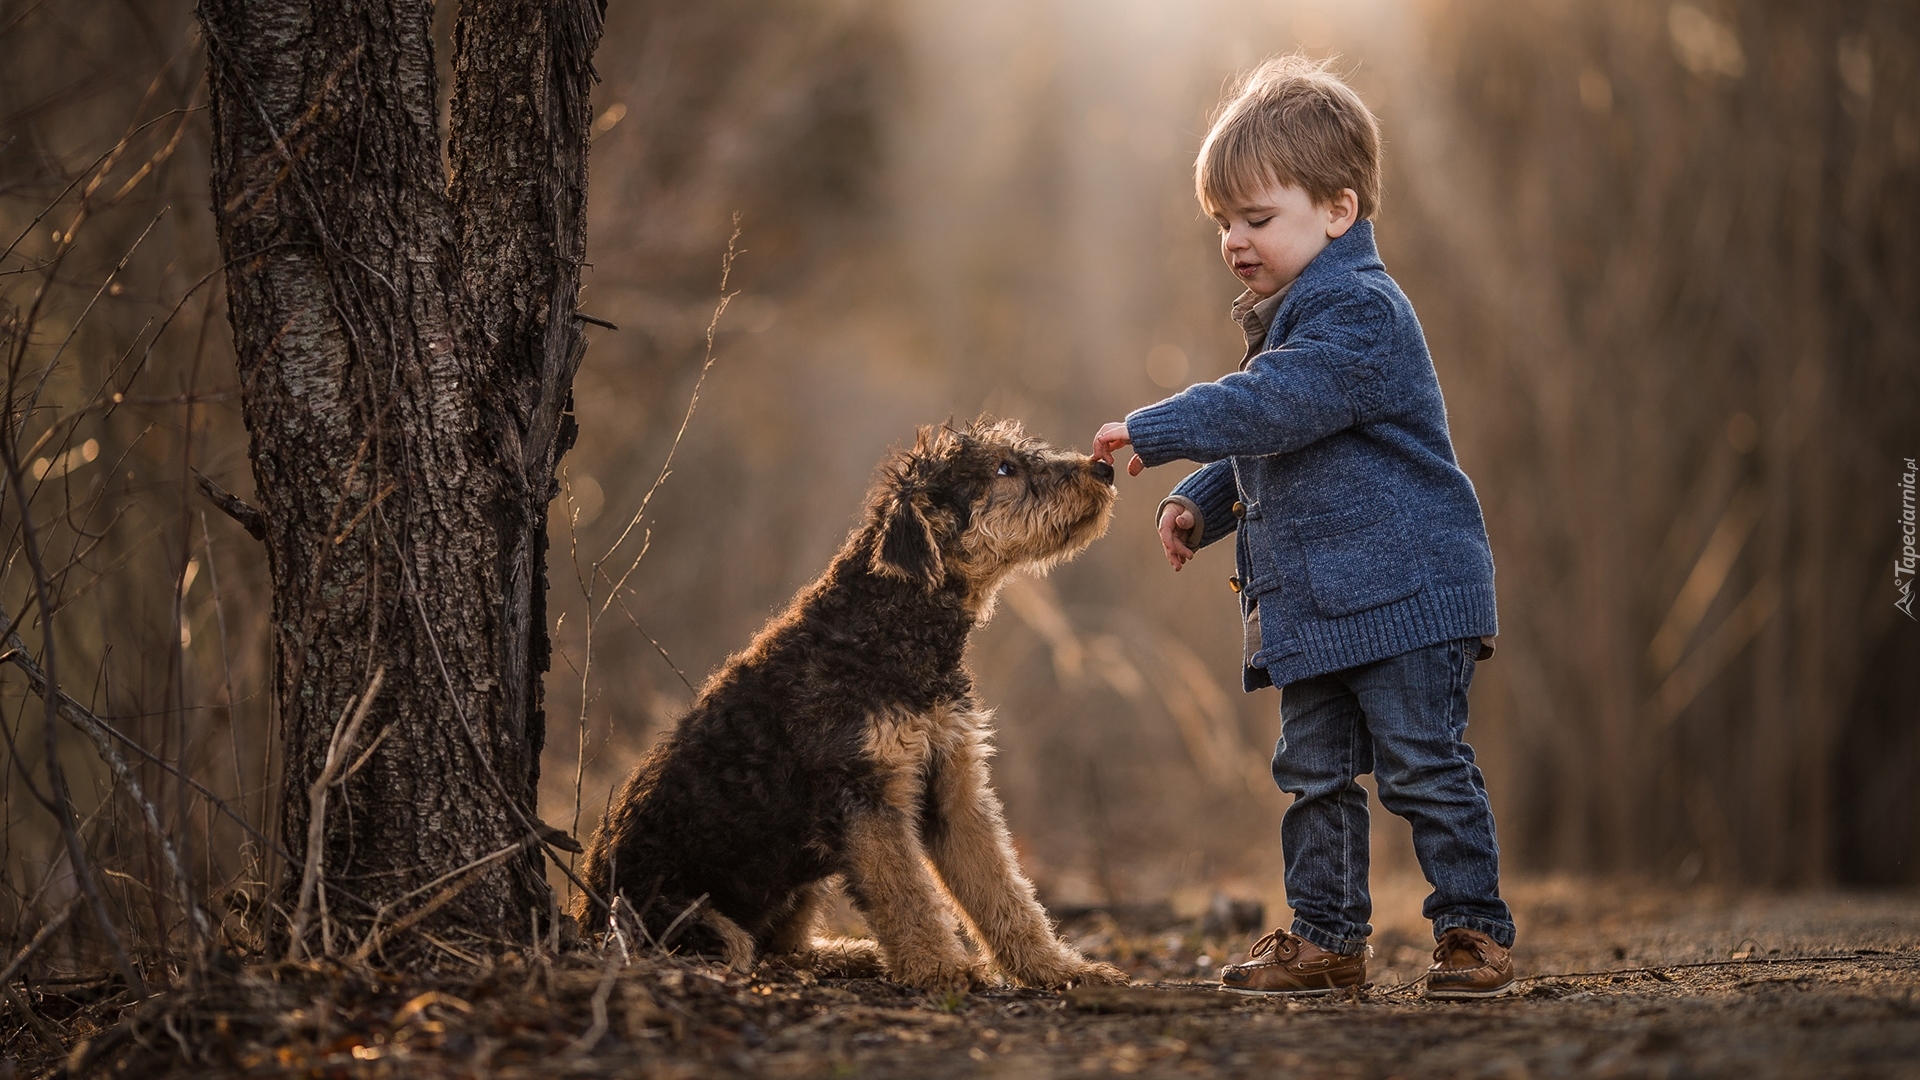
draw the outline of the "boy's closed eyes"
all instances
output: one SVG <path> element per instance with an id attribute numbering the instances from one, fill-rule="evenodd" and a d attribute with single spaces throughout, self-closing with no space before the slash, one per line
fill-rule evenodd
<path id="1" fill-rule="evenodd" d="M 1358 195 L 1351 189 L 1343 189 L 1329 202 L 1320 205 L 1302 187 L 1271 181 L 1264 190 L 1249 194 L 1240 206 L 1216 209 L 1211 215 L 1219 228 L 1222 258 L 1248 290 L 1262 297 L 1270 296 L 1293 281 L 1327 244 L 1345 234 L 1358 218 Z"/>

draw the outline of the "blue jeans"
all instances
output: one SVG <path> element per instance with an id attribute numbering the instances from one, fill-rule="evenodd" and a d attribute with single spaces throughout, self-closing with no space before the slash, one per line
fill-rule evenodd
<path id="1" fill-rule="evenodd" d="M 1368 796 L 1355 777 L 1373 771 L 1382 805 L 1410 822 L 1418 861 L 1433 890 L 1422 908 L 1437 936 L 1459 925 L 1486 933 L 1502 946 L 1512 946 L 1516 928 L 1498 890 L 1498 851 L 1490 803 L 1472 749 L 1463 739 L 1478 638 L 1430 645 L 1375 662 L 1289 683 L 1281 692 L 1282 731 L 1271 767 L 1277 785 L 1296 797 L 1283 818 L 1282 839 L 1287 896 L 1296 916 L 1292 932 L 1328 950 L 1350 954 L 1364 951 L 1370 931 Z"/>

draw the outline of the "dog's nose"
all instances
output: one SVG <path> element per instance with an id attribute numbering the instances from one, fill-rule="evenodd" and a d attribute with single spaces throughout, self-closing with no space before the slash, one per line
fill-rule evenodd
<path id="1" fill-rule="evenodd" d="M 1104 461 L 1095 460 L 1090 463 L 1090 470 L 1096 478 L 1109 485 L 1113 484 L 1115 477 L 1115 472 L 1112 465 Z"/>

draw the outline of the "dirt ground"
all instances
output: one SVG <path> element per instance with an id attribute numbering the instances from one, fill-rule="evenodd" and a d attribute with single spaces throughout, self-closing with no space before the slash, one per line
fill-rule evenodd
<path id="1" fill-rule="evenodd" d="M 1432 945 L 1410 920 L 1379 925 L 1370 988 L 1339 999 L 1281 1002 L 1213 991 L 1210 972 L 1246 948 L 1246 936 L 1210 937 L 1204 920 L 1182 920 L 1164 905 L 1072 914 L 1062 928 L 1087 951 L 1130 969 L 1137 985 L 1050 993 L 1013 989 L 931 997 L 876 980 L 825 980 L 769 965 L 745 976 L 684 958 L 509 958 L 433 980 L 388 981 L 370 974 L 263 965 L 209 973 L 198 990 L 163 996 L 122 1016 L 91 1002 L 86 984 L 31 988 L 42 1029 L 67 1036 L 63 1059 L 54 1056 L 11 1004 L 0 1017 L 0 1073 L 157 1076 L 838 1077 L 1271 1076 L 1920 1077 L 1920 893 L 1765 896 L 1547 881 L 1509 888 L 1521 929 L 1519 995 L 1485 1003 L 1426 1003 L 1416 983 Z M 1381 906 L 1417 912 L 1417 890 L 1385 888 Z"/>

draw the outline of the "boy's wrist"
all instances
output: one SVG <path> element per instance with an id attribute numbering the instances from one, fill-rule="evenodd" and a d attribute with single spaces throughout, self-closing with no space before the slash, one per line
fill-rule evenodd
<path id="1" fill-rule="evenodd" d="M 1184 495 L 1172 494 L 1163 499 L 1156 510 L 1155 515 L 1156 528 L 1165 515 L 1168 506 L 1178 506 L 1192 515 L 1193 523 L 1188 529 L 1178 530 L 1184 534 L 1180 538 L 1185 541 L 1189 548 L 1197 550 L 1205 533 L 1205 521 L 1204 514 L 1196 502 Z"/>
<path id="2" fill-rule="evenodd" d="M 1181 449 L 1184 426 L 1176 414 L 1175 398 L 1170 398 L 1130 413 L 1124 420 L 1134 452 L 1149 466 L 1156 466 L 1183 456 Z"/>

